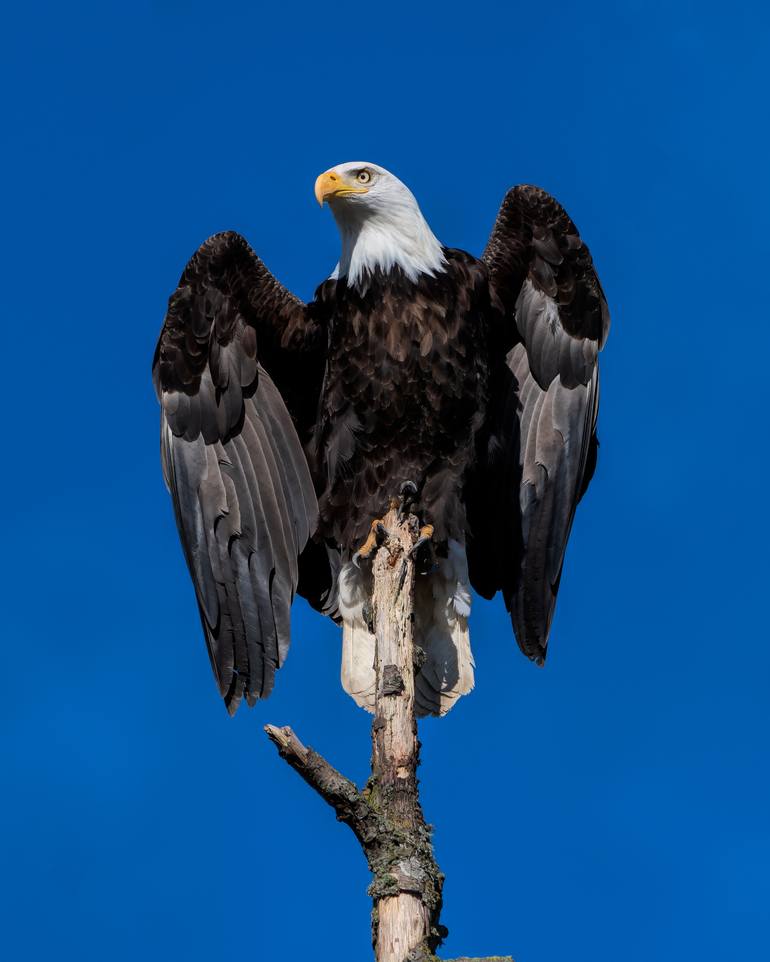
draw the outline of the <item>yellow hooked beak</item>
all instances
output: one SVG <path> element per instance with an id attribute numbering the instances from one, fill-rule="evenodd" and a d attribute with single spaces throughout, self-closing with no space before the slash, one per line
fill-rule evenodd
<path id="1" fill-rule="evenodd" d="M 315 197 L 321 207 L 330 197 L 337 197 L 368 192 L 368 188 L 361 186 L 353 186 L 338 173 L 333 168 L 319 175 L 315 183 Z"/>

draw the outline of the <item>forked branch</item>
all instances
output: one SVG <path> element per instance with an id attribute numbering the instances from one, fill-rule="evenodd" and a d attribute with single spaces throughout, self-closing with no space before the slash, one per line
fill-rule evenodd
<path id="1" fill-rule="evenodd" d="M 265 731 L 281 755 L 334 810 L 338 819 L 351 827 L 360 843 L 373 876 L 369 891 L 373 901 L 372 933 L 376 962 L 437 962 L 434 952 L 447 932 L 439 923 L 442 900 L 443 877 L 434 859 L 430 828 L 425 821 L 419 799 L 417 776 L 419 749 L 414 702 L 415 645 L 412 633 L 415 571 L 411 553 L 417 535 L 417 518 L 403 517 L 393 507 L 384 520 L 388 534 L 373 562 L 373 609 L 376 640 L 376 680 L 375 715 L 372 725 L 372 773 L 363 791 L 346 778 L 313 749 L 304 745 L 289 727 L 265 726 Z M 511 958 L 459 959 L 454 962 L 512 962 Z"/>

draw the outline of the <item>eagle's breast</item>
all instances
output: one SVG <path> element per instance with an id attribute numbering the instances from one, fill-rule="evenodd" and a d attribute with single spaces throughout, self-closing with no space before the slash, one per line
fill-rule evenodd
<path id="1" fill-rule="evenodd" d="M 463 475 L 472 456 L 474 435 L 485 416 L 488 380 L 487 320 L 485 311 L 486 277 L 483 267 L 468 254 L 446 250 L 447 271 L 410 280 L 398 270 L 371 275 L 361 290 L 342 281 L 328 282 L 321 291 L 330 309 L 329 342 L 313 458 L 317 471 L 323 531 L 348 550 L 364 537 L 372 518 L 384 513 L 388 499 L 405 479 L 416 482 L 423 490 L 422 507 L 444 538 L 464 522 L 459 501 Z"/>

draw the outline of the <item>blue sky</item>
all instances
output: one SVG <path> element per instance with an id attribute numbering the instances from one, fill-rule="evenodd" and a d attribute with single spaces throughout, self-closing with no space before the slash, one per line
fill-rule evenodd
<path id="1" fill-rule="evenodd" d="M 332 221 L 312 200 L 314 176 L 336 162 L 365 158 L 392 169 L 413 188 L 432 227 L 445 243 L 480 253 L 506 187 L 516 182 L 538 182 L 562 200 L 591 246 L 614 316 L 603 366 L 600 469 L 574 525 L 547 669 L 538 671 L 517 652 L 501 602 L 476 604 L 472 621 L 478 687 L 445 721 L 422 724 L 424 800 L 445 882 L 446 957 L 511 952 L 519 962 L 660 962 L 770 957 L 768 721 L 766 356 L 768 14 L 764 5 L 696 3 L 406 4 L 208 4 L 171 2 L 35 5 L 6 12 L 0 52 L 6 146 L 2 154 L 6 441 L 0 496 L 5 507 L 0 702 L 3 786 L 0 796 L 0 946 L 6 958 L 104 960 L 366 959 L 369 952 L 367 872 L 353 837 L 278 758 L 260 730 L 265 722 L 287 724 L 359 782 L 369 765 L 368 720 L 340 690 L 337 630 L 298 603 L 292 652 L 272 699 L 230 721 L 216 695 L 158 461 L 157 409 L 150 382 L 150 360 L 167 298 L 187 258 L 207 235 L 227 227 L 243 231 L 277 276 L 304 298 L 334 265 L 338 241 Z"/>

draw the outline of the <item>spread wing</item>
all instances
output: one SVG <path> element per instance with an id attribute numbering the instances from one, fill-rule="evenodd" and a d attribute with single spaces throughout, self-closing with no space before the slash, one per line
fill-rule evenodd
<path id="1" fill-rule="evenodd" d="M 308 429 L 307 419 L 317 403 L 322 366 L 320 329 L 311 309 L 280 286 L 240 235 L 230 232 L 212 236 L 190 260 L 170 301 L 153 362 L 153 379 L 161 407 L 161 453 L 164 477 L 172 498 L 179 533 L 196 594 L 212 667 L 228 710 L 233 714 L 244 694 L 249 705 L 271 692 L 275 670 L 283 663 L 289 644 L 289 608 L 300 577 L 299 557 L 316 525 L 317 504 L 308 465 L 297 433 Z M 278 389 L 286 383 L 286 400 Z M 289 377 L 293 368 L 304 376 Z"/>
<path id="2" fill-rule="evenodd" d="M 479 492 L 486 490 L 501 514 L 493 526 L 483 516 L 489 509 L 473 508 L 480 526 L 469 551 L 473 585 L 487 597 L 502 589 L 520 649 L 539 664 L 544 660 L 566 548 L 575 509 L 593 474 L 597 451 L 596 428 L 599 394 L 598 354 L 608 334 L 610 314 L 588 249 L 568 215 L 553 197 L 535 186 L 517 186 L 506 195 L 483 257 L 489 272 L 492 291 L 498 297 L 514 340 L 507 355 L 507 370 L 494 389 L 488 451 L 484 455 Z"/>

